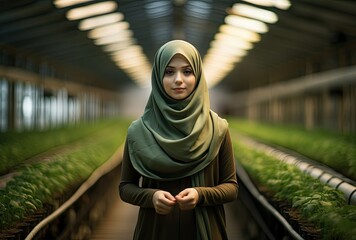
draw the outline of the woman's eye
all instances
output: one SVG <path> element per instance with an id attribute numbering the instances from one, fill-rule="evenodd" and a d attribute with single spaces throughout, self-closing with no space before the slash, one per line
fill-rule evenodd
<path id="1" fill-rule="evenodd" d="M 192 70 L 188 69 L 187 68 L 184 72 L 185 75 L 189 75 L 192 74 Z"/>
<path id="2" fill-rule="evenodd" d="M 169 69 L 166 69 L 165 72 L 166 75 L 172 75 L 173 74 L 173 70 Z"/>

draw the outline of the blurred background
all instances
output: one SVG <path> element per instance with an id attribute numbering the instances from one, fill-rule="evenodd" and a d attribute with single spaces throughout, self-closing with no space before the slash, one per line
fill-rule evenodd
<path id="1" fill-rule="evenodd" d="M 142 114 L 151 89 L 150 82 L 153 57 L 160 46 L 173 39 L 187 40 L 198 49 L 202 57 L 211 100 L 211 108 L 229 121 L 237 168 L 239 187 L 239 200 L 226 206 L 228 232 L 230 239 L 355 239 L 356 233 L 356 74 L 356 1 L 314 0 L 55 0 L 0 0 L 0 239 L 131 239 L 138 209 L 122 202 L 118 197 L 117 188 L 120 176 L 122 148 L 130 122 Z"/>
<path id="2" fill-rule="evenodd" d="M 84 120 L 123 114 L 136 117 L 141 114 L 150 91 L 150 77 L 153 57 L 158 48 L 167 41 L 174 39 L 183 39 L 195 45 L 200 52 L 204 61 L 204 67 L 211 93 L 212 108 L 217 112 L 255 120 L 299 124 L 312 128 L 317 126 L 343 132 L 355 132 L 355 71 L 356 5 L 353 1 L 313 0 L 290 1 L 286 0 L 258 1 L 214 0 L 177 0 L 107 1 L 63 0 L 45 1 L 24 0 L 10 1 L 2 0 L 0 11 L 0 90 L 0 130 L 44 129 Z"/>

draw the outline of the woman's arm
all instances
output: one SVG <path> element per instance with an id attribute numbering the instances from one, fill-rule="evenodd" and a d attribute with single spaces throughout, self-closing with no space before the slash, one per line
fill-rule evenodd
<path id="1" fill-rule="evenodd" d="M 237 198 L 238 188 L 236 173 L 235 165 L 235 161 L 233 151 L 231 139 L 229 131 L 228 131 L 222 144 L 219 152 L 218 161 L 218 181 L 216 186 L 208 187 L 198 187 L 194 188 L 199 192 L 199 199 L 198 206 L 210 206 L 222 204 L 233 201 Z"/>
<path id="2" fill-rule="evenodd" d="M 131 204 L 149 208 L 153 207 L 152 199 L 154 194 L 158 189 L 140 188 L 139 183 L 141 176 L 133 167 L 129 158 L 127 141 L 126 140 L 123 156 L 121 173 L 121 177 L 119 187 L 119 193 L 122 200 Z"/>
<path id="3" fill-rule="evenodd" d="M 160 214 L 168 214 L 176 203 L 175 198 L 168 192 L 156 189 L 148 188 L 143 188 L 139 186 L 139 183 L 141 176 L 133 167 L 129 157 L 127 144 L 125 144 L 124 152 L 123 157 L 121 178 L 119 186 L 119 190 L 120 196 L 122 200 L 131 204 L 146 208 L 155 208 L 155 211 Z"/>

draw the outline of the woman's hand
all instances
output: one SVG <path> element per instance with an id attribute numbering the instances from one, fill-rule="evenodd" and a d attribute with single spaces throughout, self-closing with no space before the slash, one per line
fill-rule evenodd
<path id="1" fill-rule="evenodd" d="M 154 193 L 152 201 L 153 201 L 153 203 L 156 213 L 165 215 L 169 213 L 176 203 L 176 199 L 168 192 L 160 190 L 159 190 Z"/>
<path id="2" fill-rule="evenodd" d="M 190 210 L 195 208 L 197 204 L 199 199 L 199 195 L 196 189 L 194 188 L 187 188 L 179 193 L 179 194 L 175 196 L 175 198 L 181 210 Z"/>

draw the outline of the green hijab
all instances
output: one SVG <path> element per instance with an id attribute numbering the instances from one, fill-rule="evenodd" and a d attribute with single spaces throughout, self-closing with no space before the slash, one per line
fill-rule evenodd
<path id="1" fill-rule="evenodd" d="M 153 65 L 152 78 L 152 90 L 143 115 L 142 117 L 132 123 L 128 130 L 128 141 L 130 158 L 134 168 L 144 176 L 159 180 L 173 180 L 193 175 L 206 167 L 217 155 L 223 138 L 227 129 L 227 123 L 224 119 L 219 118 L 217 114 L 210 110 L 210 105 L 207 84 L 202 69 L 202 61 L 200 55 L 193 45 L 187 42 L 180 40 L 173 40 L 162 46 L 156 53 Z M 166 67 L 175 54 L 182 54 L 189 62 L 196 78 L 196 86 L 194 91 L 185 100 L 174 100 L 167 95 L 164 89 L 162 82 Z"/>
<path id="2" fill-rule="evenodd" d="M 132 123 L 128 130 L 128 135 L 127 139 L 130 159 L 134 168 L 145 177 L 163 181 L 168 180 L 174 180 L 190 176 L 192 180 L 192 187 L 205 186 L 203 169 L 213 161 L 217 155 L 228 127 L 226 120 L 220 118 L 217 114 L 210 110 L 210 105 L 207 85 L 202 68 L 202 61 L 199 53 L 190 43 L 180 40 L 175 40 L 167 43 L 158 50 L 155 56 L 151 80 L 152 90 L 142 117 Z M 166 93 L 162 82 L 166 67 L 175 54 L 182 54 L 189 62 L 196 78 L 196 88 L 186 99 L 180 100 L 171 99 Z M 211 233 L 209 220 L 206 208 L 196 206 L 197 239 L 211 240 Z"/>

